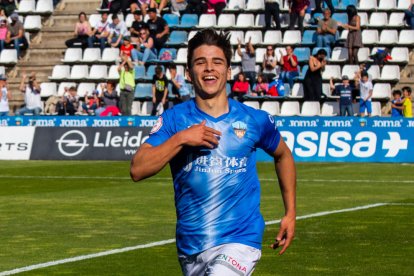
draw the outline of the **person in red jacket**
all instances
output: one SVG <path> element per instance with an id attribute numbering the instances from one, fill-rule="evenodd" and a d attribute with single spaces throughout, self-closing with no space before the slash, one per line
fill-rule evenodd
<path id="1" fill-rule="evenodd" d="M 243 100 L 243 96 L 247 94 L 249 91 L 249 83 L 246 78 L 243 72 L 240 72 L 238 75 L 237 79 L 234 83 L 232 90 L 232 97 L 237 100 L 241 102 Z"/>

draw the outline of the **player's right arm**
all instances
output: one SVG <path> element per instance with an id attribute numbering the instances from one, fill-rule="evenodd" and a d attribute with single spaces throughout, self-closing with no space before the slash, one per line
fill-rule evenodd
<path id="1" fill-rule="evenodd" d="M 218 136 L 220 136 L 221 132 L 206 126 L 206 121 L 203 121 L 202 123 L 181 131 L 173 135 L 163 143 L 157 146 L 153 146 L 147 143 L 145 143 L 138 149 L 131 162 L 130 172 L 131 178 L 135 181 L 139 181 L 155 174 L 159 172 L 173 157 L 179 153 L 184 146 L 213 148 L 217 146 L 219 142 Z"/>

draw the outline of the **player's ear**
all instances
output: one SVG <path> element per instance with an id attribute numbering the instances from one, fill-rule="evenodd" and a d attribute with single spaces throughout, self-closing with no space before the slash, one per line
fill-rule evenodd
<path id="1" fill-rule="evenodd" d="M 227 70 L 227 81 L 231 80 L 231 66 L 229 66 Z"/>

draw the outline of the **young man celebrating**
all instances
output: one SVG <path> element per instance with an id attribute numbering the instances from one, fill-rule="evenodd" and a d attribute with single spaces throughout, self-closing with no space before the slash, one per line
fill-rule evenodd
<path id="1" fill-rule="evenodd" d="M 189 78 L 192 82 L 196 93 L 196 98 L 164 112 L 152 130 L 149 138 L 136 153 L 131 163 L 131 176 L 135 182 L 153 175 L 160 171 L 166 164 L 170 163 L 174 184 L 177 219 L 176 237 L 179 260 L 184 275 L 250 275 L 261 256 L 261 246 L 265 222 L 260 212 L 260 185 L 256 170 L 256 149 L 261 148 L 273 156 L 285 207 L 285 215 L 282 220 L 280 230 L 271 248 L 283 247 L 279 254 L 283 254 L 293 240 L 296 218 L 296 175 L 294 163 L 291 153 L 277 130 L 273 117 L 262 111 L 251 108 L 226 97 L 226 82 L 231 76 L 230 62 L 232 54 L 228 35 L 218 34 L 213 30 L 207 29 L 198 33 L 189 41 L 187 65 Z"/>

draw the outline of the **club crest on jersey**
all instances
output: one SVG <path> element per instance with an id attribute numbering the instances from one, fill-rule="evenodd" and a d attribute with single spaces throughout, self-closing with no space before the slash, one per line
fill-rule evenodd
<path id="1" fill-rule="evenodd" d="M 163 124 L 163 120 L 161 116 L 160 116 L 153 127 L 152 128 L 150 132 L 150 134 L 152 134 L 156 132 L 161 128 Z"/>
<path id="2" fill-rule="evenodd" d="M 234 130 L 237 137 L 241 139 L 242 138 L 243 138 L 247 130 L 247 124 L 243 122 L 239 121 L 235 121 L 237 122 L 232 123 L 233 130 Z"/>

